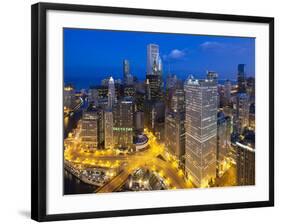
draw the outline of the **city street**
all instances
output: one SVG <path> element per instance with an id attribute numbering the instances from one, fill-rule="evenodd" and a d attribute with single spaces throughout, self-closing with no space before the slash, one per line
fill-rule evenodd
<path id="1" fill-rule="evenodd" d="M 125 182 L 130 174 L 139 168 L 145 168 L 155 172 L 165 180 L 164 182 L 168 189 L 175 189 L 192 188 L 194 187 L 191 182 L 185 180 L 183 171 L 179 168 L 176 160 L 164 149 L 164 145 L 157 142 L 155 137 L 152 132 L 149 132 L 146 128 L 145 133 L 149 139 L 149 148 L 145 151 L 124 155 L 118 155 L 115 150 L 101 150 L 94 152 L 96 153 L 85 152 L 79 148 L 80 145 L 79 138 L 72 138 L 72 144 L 67 145 L 65 152 L 65 159 L 71 163 L 77 165 L 84 167 L 86 166 L 112 168 L 119 168 L 120 172 L 107 183 L 96 191 L 100 193 L 117 191 Z M 160 156 L 166 160 L 160 159 Z"/>

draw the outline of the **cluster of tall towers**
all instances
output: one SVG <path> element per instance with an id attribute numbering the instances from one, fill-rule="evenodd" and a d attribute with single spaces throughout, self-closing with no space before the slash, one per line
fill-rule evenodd
<path id="1" fill-rule="evenodd" d="M 117 148 L 121 149 L 132 148 L 135 136 L 143 132 L 144 126 L 154 132 L 159 141 L 165 143 L 166 149 L 176 156 L 185 171 L 185 175 L 197 186 L 202 187 L 210 185 L 220 174 L 226 157 L 231 157 L 237 164 L 238 174 L 240 178 L 238 182 L 242 184 L 248 184 L 254 182 L 250 179 L 253 175 L 252 166 L 247 168 L 245 164 L 249 162 L 242 159 L 244 155 L 255 152 L 247 149 L 245 143 L 234 137 L 244 135 L 245 131 L 250 125 L 250 102 L 254 103 L 254 96 L 250 95 L 254 92 L 254 85 L 251 81 L 247 81 L 243 64 L 238 64 L 237 85 L 237 92 L 233 95 L 233 84 L 227 79 L 221 92 L 224 97 L 220 97 L 220 91 L 218 87 L 217 72 L 208 71 L 205 79 L 195 79 L 191 74 L 184 82 L 174 75 L 168 74 L 166 82 L 166 91 L 164 88 L 162 63 L 158 45 L 150 43 L 147 47 L 146 76 L 144 82 L 137 82 L 130 72 L 130 65 L 128 60 L 123 60 L 123 83 L 117 82 L 111 77 L 103 82 L 106 84 L 89 91 L 89 98 L 93 106 L 90 111 L 84 113 L 82 121 L 85 141 L 97 150 L 102 144 L 104 148 Z M 230 144 L 231 137 L 233 139 L 235 150 L 231 149 Z M 94 143 L 87 141 L 91 135 L 96 136 L 92 138 Z M 245 170 L 251 170 L 248 175 L 246 178 Z"/>

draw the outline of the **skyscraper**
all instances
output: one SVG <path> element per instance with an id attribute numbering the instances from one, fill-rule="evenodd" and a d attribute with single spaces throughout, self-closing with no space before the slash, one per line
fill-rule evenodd
<path id="1" fill-rule="evenodd" d="M 171 153 L 175 156 L 176 156 L 177 160 L 181 161 L 183 160 L 182 156 L 184 155 L 185 147 L 185 129 L 184 124 L 185 122 L 184 113 L 169 112 L 166 114 L 165 121 L 165 145 Z"/>
<path id="2" fill-rule="evenodd" d="M 133 127 L 134 123 L 133 118 L 133 101 L 132 97 L 124 97 L 118 101 L 114 108 L 114 112 L 113 116 L 114 120 L 113 127 L 114 145 L 119 148 L 122 149 L 131 148 L 133 144 Z"/>
<path id="3" fill-rule="evenodd" d="M 178 86 L 177 84 L 172 93 L 171 102 L 171 110 L 175 112 L 184 112 L 185 108 L 184 102 L 185 98 L 184 95 L 184 91 L 183 86 L 179 84 Z"/>
<path id="4" fill-rule="evenodd" d="M 88 92 L 88 102 L 97 107 L 98 105 L 99 96 L 98 91 L 96 88 L 90 88 Z"/>
<path id="5" fill-rule="evenodd" d="M 231 91 L 232 87 L 231 82 L 230 80 L 226 80 L 224 84 L 224 93 L 225 101 L 227 102 L 224 102 L 228 105 L 230 104 L 231 100 Z"/>
<path id="6" fill-rule="evenodd" d="M 103 130 L 103 115 L 102 111 L 96 110 L 98 109 L 88 108 L 87 110 L 83 112 L 82 120 L 82 124 L 81 137 L 83 148 L 84 148 L 91 151 L 99 148 L 102 144 L 104 140 Z"/>
<path id="7" fill-rule="evenodd" d="M 144 112 L 142 111 L 138 111 L 134 113 L 134 128 L 137 133 L 142 133 L 144 129 Z"/>
<path id="8" fill-rule="evenodd" d="M 218 73 L 217 73 L 213 71 L 207 71 L 207 79 L 211 80 L 219 78 L 218 77 Z"/>
<path id="9" fill-rule="evenodd" d="M 174 75 L 169 74 L 167 77 L 166 82 L 166 88 L 169 89 L 173 88 L 176 84 L 177 82 L 177 77 L 178 76 Z"/>
<path id="10" fill-rule="evenodd" d="M 238 90 L 239 93 L 245 93 L 246 91 L 246 75 L 244 70 L 245 68 L 245 64 L 238 64 L 238 72 L 237 76 Z"/>
<path id="11" fill-rule="evenodd" d="M 233 121 L 234 125 L 233 123 L 234 132 L 238 133 L 242 133 L 243 129 L 249 125 L 249 98 L 248 94 L 244 93 L 237 93 L 235 102 L 234 103 L 233 107 L 234 107 Z"/>
<path id="12" fill-rule="evenodd" d="M 249 95 L 250 101 L 251 103 L 255 103 L 255 78 L 253 77 L 249 77 L 247 80 L 247 94 Z"/>
<path id="13" fill-rule="evenodd" d="M 185 156 L 185 166 L 188 177 L 196 186 L 201 187 L 207 186 L 210 182 L 214 180 L 216 176 L 216 160 L 217 128 L 217 84 L 216 80 L 196 80 L 191 77 L 186 83 L 185 89 L 186 93 L 186 111 L 185 120 L 186 124 L 185 129 L 186 129 Z"/>
<path id="14" fill-rule="evenodd" d="M 135 97 L 136 93 L 136 89 L 135 88 L 133 85 L 128 85 L 124 87 L 124 94 L 125 98 L 127 96 Z"/>
<path id="15" fill-rule="evenodd" d="M 147 46 L 147 74 L 150 75 L 154 75 L 157 70 L 161 70 L 159 69 L 161 65 L 159 53 L 159 46 L 155 44 L 150 44 L 148 45 Z"/>
<path id="16" fill-rule="evenodd" d="M 134 77 L 131 73 L 130 75 L 130 65 L 128 60 L 126 58 L 123 62 L 123 76 L 124 84 L 127 85 L 132 85 L 134 82 Z"/>
<path id="17" fill-rule="evenodd" d="M 126 58 L 123 62 L 123 77 L 125 81 L 127 77 L 130 73 L 130 67 L 129 62 Z"/>
<path id="18" fill-rule="evenodd" d="M 149 44 L 147 47 L 147 69 L 146 80 L 150 92 L 146 94 L 150 94 L 151 101 L 152 100 L 161 100 L 162 98 L 162 64 L 161 59 L 159 53 L 159 46 L 154 44 Z"/>
<path id="19" fill-rule="evenodd" d="M 105 134 L 105 148 L 108 149 L 112 148 L 114 147 L 113 136 L 113 114 L 112 110 L 105 110 L 104 115 L 104 120 L 105 130 L 104 128 Z"/>
<path id="20" fill-rule="evenodd" d="M 225 116 L 223 112 L 220 111 L 218 114 L 217 127 L 217 173 L 219 177 L 221 177 L 225 171 L 227 163 L 227 160 L 230 153 L 231 137 L 231 121 L 230 117 Z"/>
<path id="21" fill-rule="evenodd" d="M 75 98 L 76 100 L 74 88 L 72 85 L 66 85 L 64 88 L 64 96 L 63 94 L 64 100 L 64 107 L 71 110 L 75 104 Z"/>
<path id="22" fill-rule="evenodd" d="M 236 166 L 237 164 L 237 184 L 240 185 L 254 185 L 255 183 L 255 135 L 253 131 L 246 131 L 243 135 L 243 139 L 238 140 L 235 145 L 235 146 L 237 153 Z"/>
<path id="23" fill-rule="evenodd" d="M 111 76 L 108 83 L 108 108 L 111 109 L 113 108 L 116 98 L 115 95 L 115 89 L 114 80 Z"/>

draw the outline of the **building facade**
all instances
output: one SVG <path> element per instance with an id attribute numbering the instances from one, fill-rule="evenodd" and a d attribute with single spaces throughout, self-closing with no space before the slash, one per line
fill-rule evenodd
<path id="1" fill-rule="evenodd" d="M 218 114 L 217 127 L 217 176 L 220 177 L 222 176 L 228 167 L 227 167 L 230 154 L 231 140 L 231 118 L 227 116 L 225 116 L 223 112 L 219 112 Z"/>
<path id="2" fill-rule="evenodd" d="M 244 93 L 237 93 L 235 102 L 234 103 L 233 107 L 234 111 L 233 118 L 234 125 L 233 123 L 234 132 L 238 133 L 242 133 L 244 128 L 248 126 L 249 124 L 249 98 L 248 94 Z"/>
<path id="3" fill-rule="evenodd" d="M 255 135 L 253 131 L 248 131 L 244 134 L 243 139 L 242 139 L 236 142 L 235 146 L 237 154 L 236 164 L 237 168 L 237 184 L 240 185 L 254 185 L 255 183 Z"/>
<path id="4" fill-rule="evenodd" d="M 133 133 L 134 125 L 133 116 L 134 110 L 133 112 L 134 107 L 132 97 L 125 97 L 119 100 L 114 108 L 113 117 L 114 122 L 113 125 L 113 131 L 114 143 L 115 147 L 119 148 L 120 149 L 128 149 L 132 148 L 133 142 Z"/>
<path id="5" fill-rule="evenodd" d="M 84 111 L 82 116 L 81 135 L 81 139 L 83 148 L 87 150 L 91 151 L 101 148 L 104 141 L 104 136 L 103 131 L 104 133 L 103 118 L 103 112 L 99 110 L 95 109 L 89 109 L 85 111 Z"/>
<path id="6" fill-rule="evenodd" d="M 147 74 L 154 75 L 155 75 L 155 72 L 160 69 L 161 64 L 160 59 L 159 46 L 155 44 L 150 44 L 148 45 L 147 46 Z"/>
<path id="7" fill-rule="evenodd" d="M 230 80 L 226 80 L 224 84 L 224 93 L 225 101 L 226 105 L 230 105 L 231 101 L 231 93 L 232 85 Z"/>
<path id="8" fill-rule="evenodd" d="M 112 149 L 114 147 L 113 130 L 113 114 L 112 110 L 105 110 L 104 114 L 105 136 L 105 149 Z"/>
<path id="9" fill-rule="evenodd" d="M 187 177 L 198 187 L 203 187 L 208 186 L 210 182 L 214 181 L 216 174 L 217 128 L 217 84 L 216 80 L 196 80 L 191 77 L 186 83 L 185 89 L 186 93 L 185 101 L 186 101 L 185 127 L 186 131 L 185 152 L 185 169 Z"/>
<path id="10" fill-rule="evenodd" d="M 185 118 L 184 113 L 180 113 L 170 112 L 166 114 L 165 121 L 165 145 L 170 152 L 176 157 L 178 161 L 183 162 L 183 157 L 185 150 L 185 129 L 184 125 L 185 123 Z"/>
<path id="11" fill-rule="evenodd" d="M 149 44 L 147 47 L 147 72 L 146 76 L 147 90 L 147 99 L 152 100 L 161 100 L 163 96 L 162 89 L 163 82 L 162 81 L 162 64 L 161 59 L 159 53 L 159 46 L 154 44 Z"/>
<path id="12" fill-rule="evenodd" d="M 237 76 L 238 90 L 239 93 L 245 93 L 246 91 L 247 82 L 246 81 L 245 66 L 245 64 L 238 64 L 238 72 Z"/>

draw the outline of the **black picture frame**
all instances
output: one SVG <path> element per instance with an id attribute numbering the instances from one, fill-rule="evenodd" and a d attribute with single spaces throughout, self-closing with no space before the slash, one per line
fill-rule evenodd
<path id="1" fill-rule="evenodd" d="M 31 125 L 32 129 L 31 140 L 32 145 L 31 166 L 31 173 L 32 177 L 31 184 L 31 218 L 38 221 L 46 221 L 78 219 L 125 216 L 186 212 L 199 211 L 228 209 L 249 208 L 274 206 L 274 18 L 268 17 L 262 17 L 201 13 L 177 11 L 171 11 L 144 9 L 111 7 L 67 4 L 45 3 L 32 4 L 31 23 L 32 28 L 31 32 L 32 40 L 31 55 L 31 74 L 32 78 L 31 89 L 32 101 L 31 110 Z M 134 15 L 161 17 L 189 18 L 198 19 L 225 21 L 264 23 L 269 25 L 269 96 L 269 156 L 269 200 L 265 201 L 234 203 L 188 206 L 166 207 L 140 209 L 107 211 L 63 214 L 54 214 L 50 215 L 46 214 L 46 129 L 47 125 L 46 118 L 46 90 L 46 29 L 46 14 L 48 10 L 59 10 L 81 12 L 93 12 Z"/>

